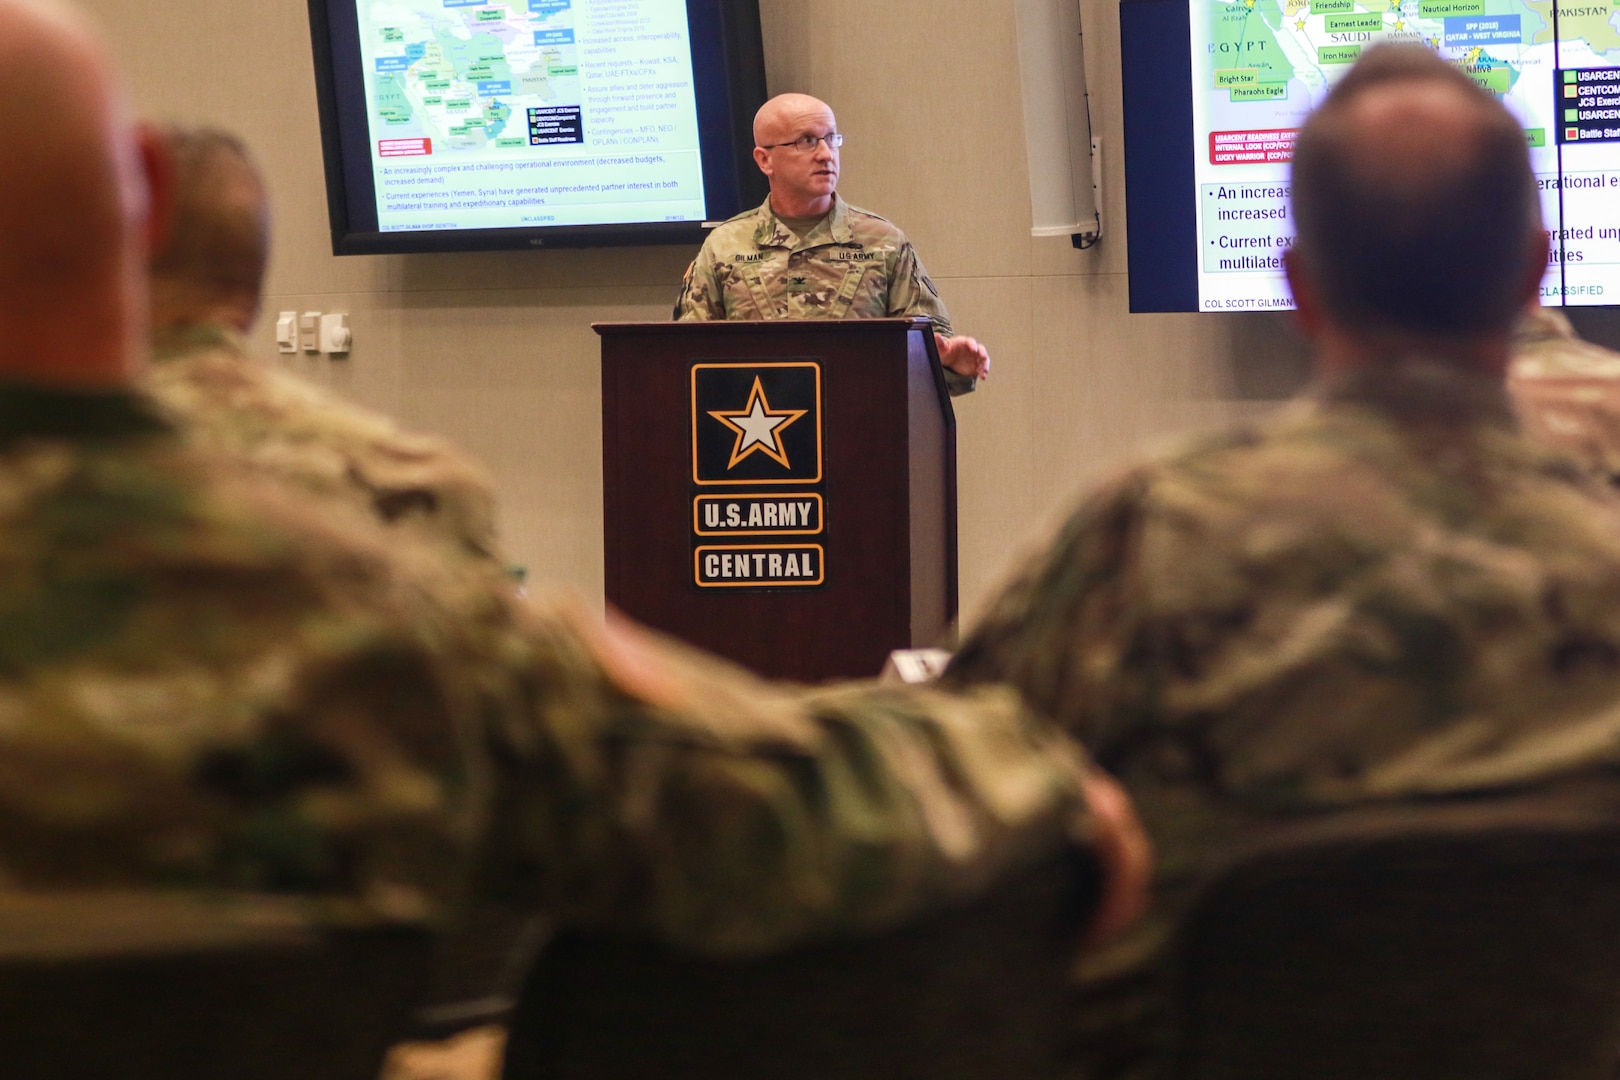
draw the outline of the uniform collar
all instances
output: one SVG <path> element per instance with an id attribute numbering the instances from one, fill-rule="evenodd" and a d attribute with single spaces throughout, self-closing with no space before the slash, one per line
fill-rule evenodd
<path id="1" fill-rule="evenodd" d="M 1557 340 L 1580 341 L 1567 317 L 1561 312 L 1538 306 L 1526 312 L 1515 326 L 1514 341 L 1517 348 Z"/>
<path id="2" fill-rule="evenodd" d="M 29 438 L 49 438 L 79 440 L 113 440 L 171 433 L 175 429 L 152 401 L 140 394 L 129 390 L 80 391 L 49 388 L 19 383 L 0 383 L 0 443 Z"/>
<path id="3" fill-rule="evenodd" d="M 1515 428 L 1515 413 L 1502 377 L 1478 373 L 1450 364 L 1425 358 L 1411 357 L 1379 363 L 1321 379 L 1309 395 L 1322 404 L 1356 404 L 1406 421 L 1488 425 Z"/>
<path id="4" fill-rule="evenodd" d="M 245 349 L 245 339 L 239 332 L 224 323 L 199 322 L 166 327 L 154 332 L 152 338 L 152 360 L 160 363 L 204 349 L 219 349 L 242 354 Z"/>
<path id="5" fill-rule="evenodd" d="M 805 249 L 833 244 L 847 244 L 855 242 L 849 224 L 849 206 L 835 191 L 833 208 L 830 213 L 807 234 L 802 241 L 774 213 L 768 196 L 758 211 L 761 219 L 753 236 L 758 247 L 780 247 L 792 249 Z"/>

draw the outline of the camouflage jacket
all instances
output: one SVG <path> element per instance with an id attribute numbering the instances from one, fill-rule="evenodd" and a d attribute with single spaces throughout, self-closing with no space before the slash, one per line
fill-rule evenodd
<path id="1" fill-rule="evenodd" d="M 184 419 L 183 429 L 202 447 L 236 454 L 280 477 L 321 494 L 360 502 L 385 523 L 438 536 L 481 558 L 495 554 L 494 503 L 490 483 L 481 469 L 440 439 L 404 432 L 385 416 L 344 401 L 291 374 L 258 363 L 247 355 L 241 337 L 218 324 L 196 324 L 157 333 L 148 385 L 153 395 Z"/>
<path id="2" fill-rule="evenodd" d="M 1620 485 L 1620 354 L 1578 338 L 1564 314 L 1548 309 L 1538 309 L 1522 321 L 1516 334 L 1514 355 L 1509 374 L 1509 388 L 1525 430 L 1534 437 L 1564 451 L 1611 485 Z"/>
<path id="3" fill-rule="evenodd" d="M 1620 764 L 1620 501 L 1560 456 L 1520 436 L 1501 383 L 1415 362 L 1344 379 L 1270 418 L 1126 472 L 1085 500 L 1046 550 L 1022 571 L 966 639 L 945 677 L 958 684 L 1005 680 L 1053 715 L 1124 782 L 1159 855 L 1154 910 L 1124 940 L 1083 963 L 1085 1076 L 1142 1076 L 1165 1030 L 1153 1010 L 1166 999 L 1154 968 L 1203 860 L 1268 822 L 1361 804 L 1555 783 Z"/>
<path id="4" fill-rule="evenodd" d="M 477 895 L 548 911 L 567 923 L 606 927 L 719 953 L 747 953 L 822 935 L 886 926 L 924 909 L 973 896 L 1001 873 L 1056 851 L 1088 827 L 1072 758 L 1053 747 L 1062 737 L 1001 688 L 960 696 L 870 684 L 809 690 L 766 685 L 735 668 L 559 606 L 528 608 L 488 563 L 450 558 L 331 500 L 310 500 L 235 460 L 199 452 L 155 405 L 129 394 L 64 394 L 11 386 L 0 394 L 0 901 L 52 897 L 110 908 L 137 938 L 156 898 L 195 903 L 188 926 L 262 915 L 266 902 L 317 925 L 439 921 Z"/>
<path id="5" fill-rule="evenodd" d="M 730 219 L 713 230 L 687 272 L 674 314 L 677 320 L 839 319 L 927 316 L 941 336 L 954 336 L 948 313 L 909 240 L 900 229 L 882 217 L 853 206 L 836 195 L 833 211 L 801 239 L 772 212 L 769 197 L 760 207 Z M 945 368 L 946 383 L 953 396 L 972 391 L 976 380 Z"/>

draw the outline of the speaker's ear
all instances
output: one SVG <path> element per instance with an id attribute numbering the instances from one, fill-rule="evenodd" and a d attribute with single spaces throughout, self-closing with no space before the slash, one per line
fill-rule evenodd
<path id="1" fill-rule="evenodd" d="M 168 244 L 173 217 L 175 166 L 173 153 L 162 131 L 149 122 L 142 121 L 136 124 L 136 137 L 140 161 L 147 192 L 146 241 L 149 255 L 158 252 Z"/>
<path id="2" fill-rule="evenodd" d="M 1079 0 L 1015 0 L 1019 62 L 1032 210 L 1032 236 L 1074 236 L 1076 246 L 1089 246 L 1102 236 L 1099 145 L 1091 133 Z"/>

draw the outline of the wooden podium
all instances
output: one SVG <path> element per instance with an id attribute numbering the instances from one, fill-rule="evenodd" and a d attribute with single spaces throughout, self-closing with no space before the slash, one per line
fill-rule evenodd
<path id="1" fill-rule="evenodd" d="M 807 681 L 877 674 L 890 650 L 938 644 L 957 613 L 955 427 L 928 320 L 912 319 L 595 324 L 602 339 L 605 586 L 608 601 L 634 618 L 772 676 Z"/>

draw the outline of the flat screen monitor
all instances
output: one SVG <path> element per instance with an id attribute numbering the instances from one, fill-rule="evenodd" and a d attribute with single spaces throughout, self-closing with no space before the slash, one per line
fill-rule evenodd
<path id="1" fill-rule="evenodd" d="M 1549 305 L 1620 305 L 1620 88 L 1620 37 L 1608 1 L 1568 0 L 1121 0 L 1130 308 L 1141 312 L 1270 310 L 1294 306 L 1282 272 L 1282 255 L 1295 236 L 1288 195 L 1293 137 L 1306 116 L 1367 46 L 1384 41 L 1424 42 L 1501 100 L 1522 123 L 1541 194 L 1549 247 L 1541 300 Z"/>
<path id="2" fill-rule="evenodd" d="M 613 244 L 700 243 L 705 223 L 725 219 L 764 199 L 765 185 L 752 159 L 751 121 L 766 92 L 757 0 L 309 0 L 333 249 L 338 255 Z"/>

